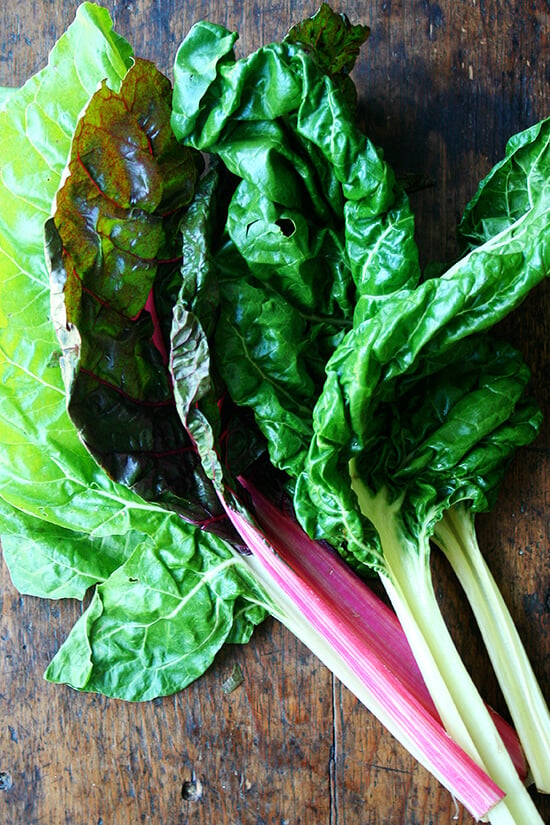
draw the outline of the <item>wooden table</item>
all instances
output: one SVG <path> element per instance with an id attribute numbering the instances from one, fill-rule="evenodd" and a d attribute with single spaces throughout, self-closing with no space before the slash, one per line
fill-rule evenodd
<path id="1" fill-rule="evenodd" d="M 207 825 L 443 825 L 473 821 L 301 644 L 274 622 L 266 621 L 246 648 L 226 649 L 204 679 L 179 695 L 134 706 L 43 682 L 42 672 L 81 611 L 81 604 L 46 602 L 17 594 L 2 563 L 0 586 L 0 824 L 5 825 Z M 481 178 L 501 155 L 507 136 L 548 114 L 549 5 L 542 0 L 524 3 L 501 0 L 362 0 L 353 4 L 337 3 L 334 7 L 371 26 L 372 33 L 355 73 L 364 125 L 399 171 L 426 174 L 435 184 L 413 196 L 423 260 L 448 258 L 453 254 L 456 219 Z M 520 453 L 507 477 L 496 512 L 478 520 L 480 538 L 543 685 L 550 683 L 550 430 L 547 423 L 536 444 Z M 118 31 L 132 42 L 138 55 L 152 58 L 168 75 L 177 44 L 195 20 L 205 17 L 241 31 L 238 49 L 242 54 L 285 34 L 289 25 L 316 10 L 316 2 L 141 0 L 106 0 Z M 44 64 L 48 51 L 75 14 L 75 0 L 23 1 L 0 8 L 0 85 L 18 85 Z M 503 327 L 503 334 L 520 346 L 533 370 L 535 393 L 548 413 L 549 337 L 548 288 L 545 284 Z M 505 713 L 473 624 L 441 559 L 434 560 L 438 591 L 449 612 L 451 628 L 485 698 Z M 227 696 L 221 687 L 236 662 L 243 669 L 244 683 Z M 535 796 L 543 817 L 550 821 L 550 798 Z"/>

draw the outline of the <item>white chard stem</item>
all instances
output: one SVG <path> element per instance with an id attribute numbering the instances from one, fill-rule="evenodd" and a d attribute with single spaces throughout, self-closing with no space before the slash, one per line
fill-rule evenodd
<path id="1" fill-rule="evenodd" d="M 516 627 L 505 602 L 479 547 L 475 532 L 473 517 L 462 504 L 449 509 L 436 528 L 434 538 L 446 556 L 468 598 L 485 644 L 494 670 L 525 753 L 537 790 L 550 794 L 550 712 Z"/>
<path id="2" fill-rule="evenodd" d="M 350 469 L 351 478 L 362 512 L 374 525 L 378 532 L 384 554 L 386 573 L 381 579 L 406 634 L 421 671 L 444 724 L 449 733 L 507 794 L 489 813 L 488 818 L 493 825 L 545 825 L 519 776 L 490 715 L 460 656 L 443 618 L 434 592 L 429 563 L 429 539 L 420 536 L 420 546 L 409 539 L 400 528 L 399 503 L 388 505 L 384 489 L 374 496 L 366 487 L 356 473 L 352 462 Z"/>

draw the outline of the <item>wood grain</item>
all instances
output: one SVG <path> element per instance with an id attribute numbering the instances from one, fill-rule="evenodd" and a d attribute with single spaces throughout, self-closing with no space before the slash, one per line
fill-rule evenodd
<path id="1" fill-rule="evenodd" d="M 41 674 L 81 611 L 79 603 L 42 601 L 15 593 L 3 562 L 0 571 L 0 824 L 5 825 L 207 825 L 471 825 L 472 820 L 300 643 L 273 621 L 265 622 L 247 647 L 224 650 L 209 673 L 189 689 L 173 697 L 132 705 L 44 683 Z M 373 0 L 333 6 L 371 27 L 371 36 L 356 71 L 362 123 L 399 172 L 429 177 L 434 185 L 413 195 L 423 260 L 439 260 L 453 255 L 456 220 L 481 177 L 500 156 L 508 136 L 548 113 L 549 3 L 500 0 Z M 519 454 L 504 484 L 497 511 L 478 520 L 481 541 L 543 685 L 550 683 L 550 518 L 549 497 L 550 431 L 547 423 L 535 445 Z M 241 31 L 238 50 L 242 54 L 283 35 L 291 23 L 316 10 L 316 2 L 125 0 L 107 3 L 119 32 L 130 40 L 137 54 L 153 59 L 168 75 L 177 44 L 193 22 L 204 17 Z M 53 43 L 74 16 L 76 1 L 23 2 L 0 7 L 0 85 L 18 85 L 42 66 Z M 550 411 L 548 285 L 538 289 L 503 327 L 501 332 L 521 348 L 534 372 L 534 391 L 546 412 Z M 442 559 L 434 558 L 434 576 L 453 633 L 487 701 L 506 712 L 472 620 Z M 244 683 L 228 695 L 222 685 L 236 662 L 243 669 Z M 550 799 L 535 796 L 543 818 L 550 822 Z"/>

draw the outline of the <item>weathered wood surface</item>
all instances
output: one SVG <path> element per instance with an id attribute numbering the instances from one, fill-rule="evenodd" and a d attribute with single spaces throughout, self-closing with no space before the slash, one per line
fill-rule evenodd
<path id="1" fill-rule="evenodd" d="M 266 622 L 246 648 L 225 650 L 211 671 L 196 685 L 173 697 L 134 706 L 44 683 L 41 673 L 81 611 L 80 604 L 46 602 L 16 594 L 2 562 L 0 586 L 0 824 L 5 825 L 137 825 L 284 825 L 470 825 L 472 821 L 301 644 L 274 622 Z M 355 73 L 365 127 L 399 171 L 422 173 L 433 179 L 434 186 L 413 196 L 424 260 L 450 257 L 457 217 L 481 178 L 502 153 L 507 136 L 548 114 L 549 5 L 543 1 L 524 3 L 501 0 L 364 1 L 333 6 L 370 25 L 372 33 Z M 506 480 L 497 512 L 479 519 L 479 531 L 490 563 L 506 597 L 542 684 L 550 684 L 550 518 L 549 498 L 550 430 L 547 423 L 536 444 L 519 455 Z M 316 10 L 317 2 L 242 2 L 186 2 L 182 0 L 107 0 L 118 31 L 133 43 L 137 54 L 154 59 L 168 75 L 177 44 L 194 21 L 205 17 L 241 31 L 239 50 L 243 54 L 283 34 L 291 23 Z M 24 1 L 0 7 L 0 85 L 18 85 L 43 65 L 50 47 L 73 17 L 77 3 L 61 0 L 37 3 Z M 534 372 L 536 395 L 548 413 L 549 338 L 548 287 L 541 287 L 502 329 L 522 349 Z M 470 613 L 465 609 L 442 561 L 435 559 L 438 592 L 449 609 L 451 627 L 486 699 L 504 713 L 503 703 L 484 659 Z M 221 686 L 235 663 L 240 663 L 246 680 L 236 691 L 225 696 Z M 536 796 L 543 818 L 550 820 L 550 799 Z"/>

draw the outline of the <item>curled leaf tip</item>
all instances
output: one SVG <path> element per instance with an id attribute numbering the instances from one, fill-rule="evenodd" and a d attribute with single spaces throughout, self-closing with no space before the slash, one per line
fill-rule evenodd
<path id="1" fill-rule="evenodd" d="M 289 43 L 298 44 L 310 53 L 323 72 L 333 79 L 342 79 L 350 73 L 354 66 L 362 45 L 366 42 L 370 33 L 369 27 L 365 25 L 352 25 L 346 14 L 334 12 L 328 4 L 323 3 L 314 15 L 293 26 L 289 31 L 285 39 Z"/>

